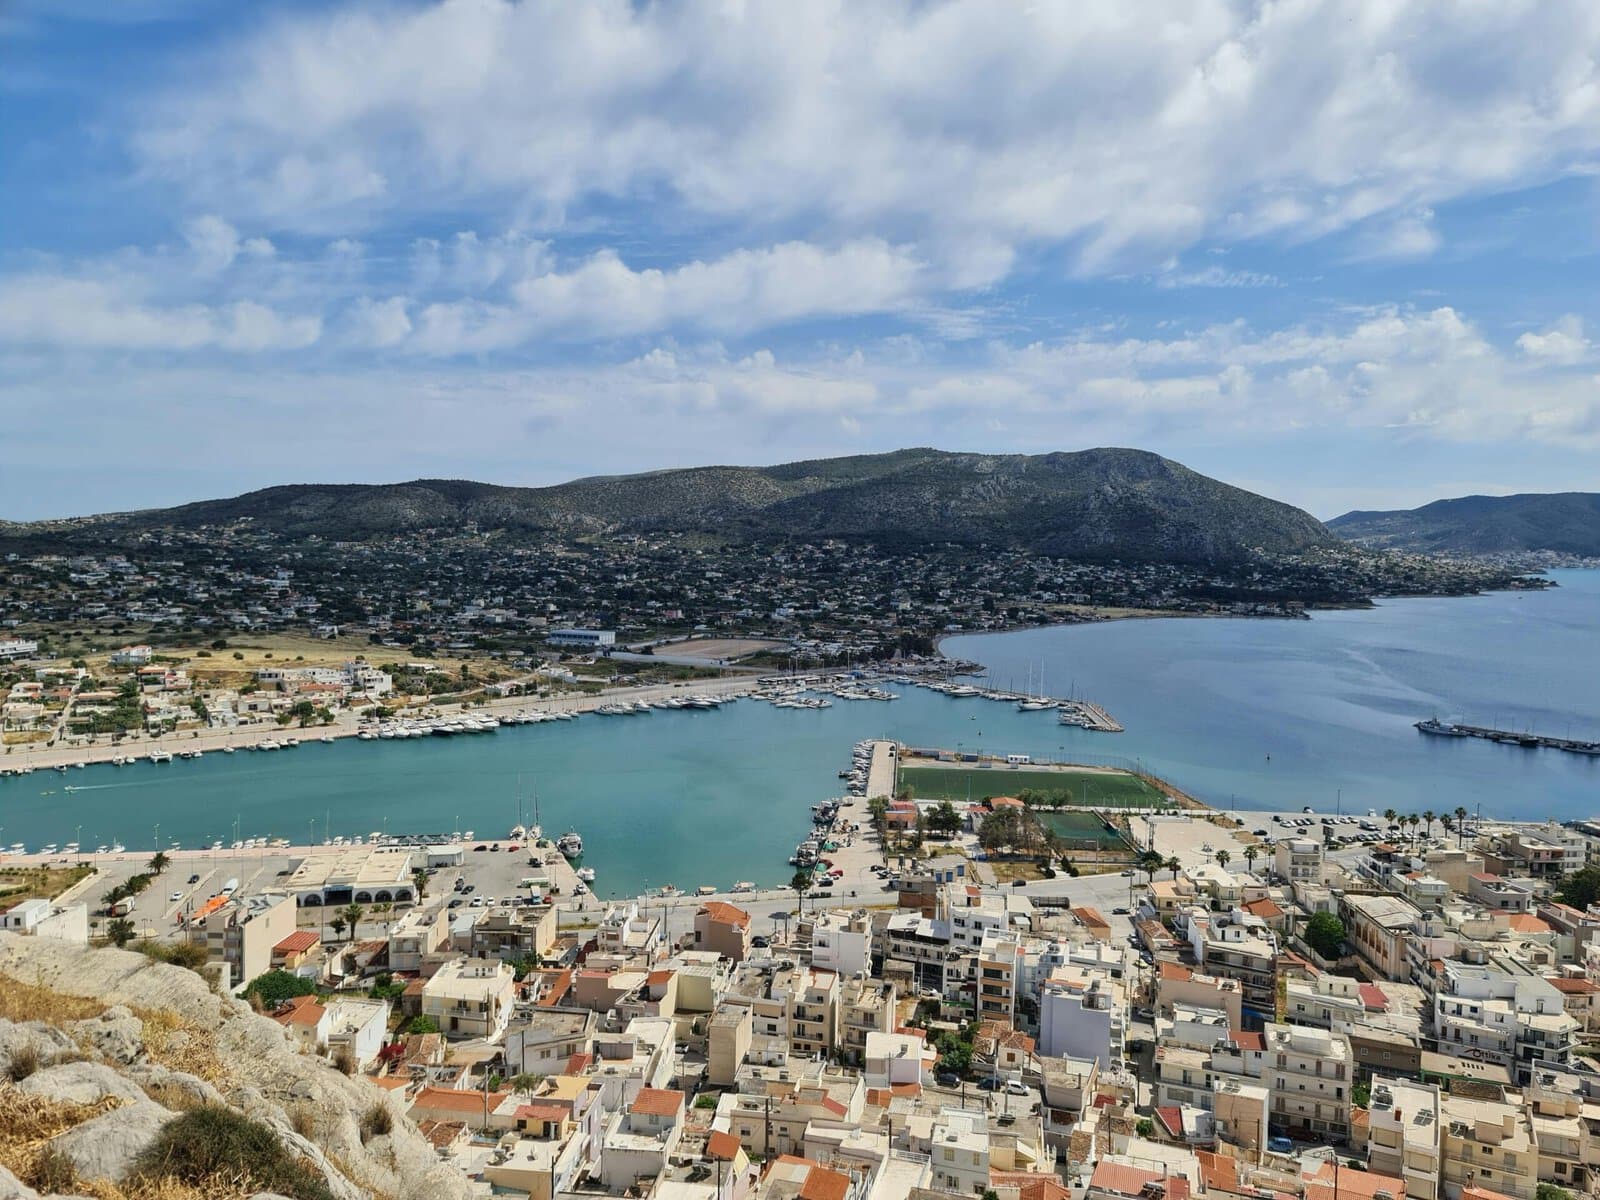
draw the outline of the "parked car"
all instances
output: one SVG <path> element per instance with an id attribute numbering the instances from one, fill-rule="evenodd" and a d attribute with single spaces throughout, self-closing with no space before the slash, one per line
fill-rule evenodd
<path id="1" fill-rule="evenodd" d="M 983 1078 L 977 1081 L 977 1087 L 981 1090 L 991 1092 L 995 1092 L 999 1091 L 1004 1087 L 1003 1083 L 999 1078 L 991 1076 Z"/>
<path id="2" fill-rule="evenodd" d="M 191 885 L 198 883 L 202 877 L 197 873 L 190 875 L 187 882 Z"/>
<path id="3" fill-rule="evenodd" d="M 946 1071 L 937 1073 L 936 1077 L 936 1081 L 940 1086 L 950 1088 L 957 1087 L 960 1082 L 959 1076 L 955 1073 Z"/>
<path id="4" fill-rule="evenodd" d="M 1018 1096 L 1025 1096 L 1030 1094 L 1030 1089 L 1024 1084 L 1019 1081 L 1012 1080 L 1007 1082 L 1004 1089 L 1008 1094 Z"/>
<path id="5" fill-rule="evenodd" d="M 176 891 L 170 894 L 170 900 L 173 902 L 177 902 L 183 900 L 184 893 L 180 891 Z"/>
<path id="6" fill-rule="evenodd" d="M 1268 1143 L 1268 1149 L 1274 1153 L 1287 1154 L 1292 1153 L 1294 1148 L 1293 1143 L 1288 1137 L 1279 1135 L 1270 1137 Z"/>
<path id="7" fill-rule="evenodd" d="M 1011 886 L 1016 887 L 1026 887 L 1028 880 L 1018 878 L 1012 881 Z"/>

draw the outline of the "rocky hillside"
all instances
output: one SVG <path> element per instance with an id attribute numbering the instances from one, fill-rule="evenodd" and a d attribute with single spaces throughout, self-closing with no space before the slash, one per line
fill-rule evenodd
<path id="1" fill-rule="evenodd" d="M 429 1145 L 379 1088 L 294 1050 L 279 1027 L 238 1001 L 213 994 L 199 975 L 131 951 L 82 949 L 51 941 L 0 933 L 0 1198 L 87 1194 L 106 1200 L 233 1200 L 268 1193 L 304 1200 L 357 1200 L 364 1197 L 464 1199 L 471 1194 L 463 1178 L 440 1163 Z"/>
<path id="2" fill-rule="evenodd" d="M 767 468 L 709 467 L 585 479 L 547 488 L 513 488 L 461 481 L 426 480 L 394 485 L 285 486 L 169 509 L 0 529 L 9 540 L 116 541 L 154 528 L 222 526 L 244 521 L 291 536 L 351 540 L 435 529 L 476 528 L 575 535 L 636 531 L 690 531 L 733 540 L 844 538 L 895 544 L 955 543 L 1000 545 L 1077 558 L 1193 562 L 1239 559 L 1253 550 L 1294 552 L 1336 541 L 1319 522 L 1301 510 L 1216 481 L 1152 453 L 1122 448 L 1036 455 L 982 455 L 915 449 L 886 454 L 807 461 Z"/>
<path id="3" fill-rule="evenodd" d="M 1350 512 L 1331 521 L 1328 526 L 1342 538 L 1366 548 L 1467 555 L 1502 555 L 1544 551 L 1582 557 L 1600 557 L 1600 494 L 1592 493 L 1517 494 L 1503 497 L 1474 496 L 1438 501 L 1413 510 Z"/>

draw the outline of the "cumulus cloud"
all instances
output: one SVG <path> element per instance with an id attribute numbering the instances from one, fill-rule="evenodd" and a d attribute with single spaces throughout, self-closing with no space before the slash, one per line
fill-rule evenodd
<path id="1" fill-rule="evenodd" d="M 1592 348 L 1584 333 L 1582 321 L 1577 316 L 1569 315 L 1560 320 L 1554 327 L 1541 333 L 1535 332 L 1524 333 L 1517 339 L 1517 346 L 1528 358 L 1560 365 L 1572 365 L 1583 361 L 1590 356 Z"/>
<path id="2" fill-rule="evenodd" d="M 818 220 L 842 236 L 917 243 L 978 287 L 1010 271 L 1017 247 L 1038 242 L 1071 246 L 1080 271 L 1111 270 L 1130 256 L 1165 255 L 1202 239 L 1307 238 L 1360 226 L 1368 255 L 1417 257 L 1438 244 L 1426 210 L 1454 198 L 1558 177 L 1591 164 L 1600 146 L 1600 94 L 1595 75 L 1600 9 L 1584 0 L 1472 7 L 1363 0 L 1255 4 L 1037 5 L 1003 12 L 986 0 L 870 4 L 568 4 L 553 0 L 449 0 L 435 4 L 292 14 L 238 44 L 210 81 L 189 77 L 136 115 L 135 153 L 148 172 L 170 179 L 199 205 L 284 226 L 361 225 L 394 210 L 473 206 L 555 225 L 582 219 L 600 204 L 644 198 L 664 216 L 734 225 Z"/>
<path id="3" fill-rule="evenodd" d="M 285 314 L 248 299 L 217 305 L 188 304 L 172 306 L 151 303 L 105 282 L 48 275 L 29 275 L 0 280 L 0 342 L 71 349 L 185 352 L 210 349 L 248 353 L 302 349 L 315 343 L 321 335 L 321 320 L 315 316 Z"/>

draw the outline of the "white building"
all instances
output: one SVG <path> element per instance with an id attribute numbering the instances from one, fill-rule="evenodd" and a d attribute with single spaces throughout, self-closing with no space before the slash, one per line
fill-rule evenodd
<path id="1" fill-rule="evenodd" d="M 1334 1138 L 1349 1137 L 1350 1091 L 1353 1079 L 1353 1056 L 1346 1037 L 1324 1030 L 1270 1023 L 1264 1027 L 1264 1077 L 1272 1096 L 1270 1117 L 1274 1133 L 1288 1130 L 1313 1133 Z"/>
<path id="2" fill-rule="evenodd" d="M 550 644 L 583 648 L 601 648 L 615 645 L 617 635 L 612 630 L 558 629 L 549 632 L 546 639 Z"/>
<path id="3" fill-rule="evenodd" d="M 871 971 L 872 941 L 870 922 L 832 911 L 818 914 L 813 924 L 812 953 L 812 966 L 834 971 L 845 977 L 852 977 L 861 972 Z"/>
<path id="4" fill-rule="evenodd" d="M 1102 1070 L 1120 1063 L 1123 1057 L 1124 1008 L 1120 985 L 1104 974 L 1063 968 L 1044 981 L 1039 995 L 1039 1055 L 1047 1057 L 1063 1057 L 1096 1061 Z"/>
<path id="5" fill-rule="evenodd" d="M 0 915 L 0 926 L 7 930 L 46 939 L 63 941 L 78 945 L 86 945 L 88 941 L 88 907 L 81 903 L 59 906 L 48 900 L 35 898 L 20 902 Z"/>
<path id="6" fill-rule="evenodd" d="M 147 645 L 136 645 L 122 648 L 113 652 L 109 657 L 109 663 L 114 666 L 142 666 L 149 663 L 153 655 L 153 649 Z"/>
<path id="7" fill-rule="evenodd" d="M 1372 1078 L 1369 1113 L 1368 1170 L 1405 1180 L 1408 1200 L 1438 1200 L 1441 1177 L 1441 1099 L 1439 1086 L 1377 1075 Z"/>
<path id="8" fill-rule="evenodd" d="M 930 1161 L 934 1187 L 941 1191 L 963 1196 L 980 1195 L 990 1187 L 990 1140 L 985 1116 L 972 1110 L 942 1109 L 930 1136 Z"/>
<path id="9" fill-rule="evenodd" d="M 38 643 L 34 640 L 15 638 L 0 639 L 0 661 L 9 661 L 34 656 L 38 651 Z"/>
<path id="10" fill-rule="evenodd" d="M 383 1001 L 365 998 L 336 997 L 326 1005 L 326 1045 L 332 1051 L 348 1048 L 359 1071 L 363 1071 L 375 1061 L 386 1041 L 390 1005 Z"/>
<path id="11" fill-rule="evenodd" d="M 422 1014 L 433 1019 L 441 1032 L 447 1036 L 476 1037 L 494 1040 L 505 1034 L 512 1012 L 515 994 L 515 973 L 509 965 L 497 959 L 447 960 L 422 988 Z"/>

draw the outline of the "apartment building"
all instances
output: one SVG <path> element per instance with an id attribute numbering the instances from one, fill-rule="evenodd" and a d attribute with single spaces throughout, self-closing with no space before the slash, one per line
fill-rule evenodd
<path id="1" fill-rule="evenodd" d="M 1488 1189 L 1519 1200 L 1532 1200 L 1536 1191 L 1538 1159 L 1529 1116 L 1521 1104 L 1508 1098 L 1493 1099 L 1475 1094 L 1446 1094 L 1442 1099 L 1442 1124 L 1443 1190 L 1447 1200 L 1461 1200 L 1464 1189 Z"/>
<path id="2" fill-rule="evenodd" d="M 812 966 L 833 970 L 846 978 L 871 970 L 873 942 L 870 920 L 865 914 L 821 913 L 812 920 Z"/>
<path id="3" fill-rule="evenodd" d="M 1229 916 L 1220 918 L 1200 909 L 1189 909 L 1186 914 L 1189 939 L 1201 968 L 1211 975 L 1237 981 L 1241 987 L 1243 1006 L 1264 1015 L 1275 1013 L 1276 1004 L 1275 967 L 1278 946 L 1275 936 L 1265 922 L 1235 908 Z"/>
<path id="4" fill-rule="evenodd" d="M 460 959 L 446 962 L 423 984 L 421 1012 L 433 1020 L 446 1036 L 496 1038 L 505 1033 L 511 1017 L 515 992 L 515 976 L 512 968 L 500 960 Z"/>
<path id="5" fill-rule="evenodd" d="M 1378 1075 L 1372 1079 L 1368 1117 L 1368 1164 L 1370 1171 L 1404 1179 L 1408 1200 L 1438 1200 L 1442 1181 L 1441 1130 L 1441 1093 L 1438 1086 Z"/>
<path id="6" fill-rule="evenodd" d="M 1122 1061 L 1125 1029 L 1125 996 L 1121 984 L 1104 973 L 1067 968 L 1058 970 L 1042 984 L 1039 997 L 1039 1053 L 1046 1057 L 1068 1057 L 1094 1061 L 1104 1070 Z"/>
<path id="7" fill-rule="evenodd" d="M 1422 915 L 1419 909 L 1408 901 L 1395 896 L 1346 894 L 1339 903 L 1348 939 L 1359 955 L 1381 979 L 1408 979 L 1408 943 Z"/>
<path id="8" fill-rule="evenodd" d="M 227 963 L 233 987 L 241 986 L 270 969 L 273 948 L 296 929 L 296 905 L 290 897 L 279 894 L 235 896 L 222 907 L 203 918 L 204 935 L 209 961 Z"/>
<path id="9" fill-rule="evenodd" d="M 1537 1067 L 1565 1068 L 1571 1061 L 1579 1024 L 1566 1010 L 1563 994 L 1548 980 L 1534 975 L 1512 975 L 1491 966 L 1453 962 L 1444 962 L 1433 1005 L 1434 1033 L 1441 1051 L 1511 1068 L 1518 1083 L 1526 1083 Z"/>
<path id="10" fill-rule="evenodd" d="M 1279 841 L 1274 848 L 1274 867 L 1277 875 L 1293 884 L 1321 884 L 1325 866 L 1323 845 L 1321 841 L 1308 838 L 1286 838 Z"/>
<path id="11" fill-rule="evenodd" d="M 1314 1135 L 1327 1140 L 1343 1140 L 1349 1137 L 1350 1090 L 1353 1076 L 1353 1058 L 1346 1037 L 1323 1030 L 1270 1023 L 1264 1028 L 1264 1081 L 1271 1094 L 1271 1121 L 1274 1131 Z"/>

